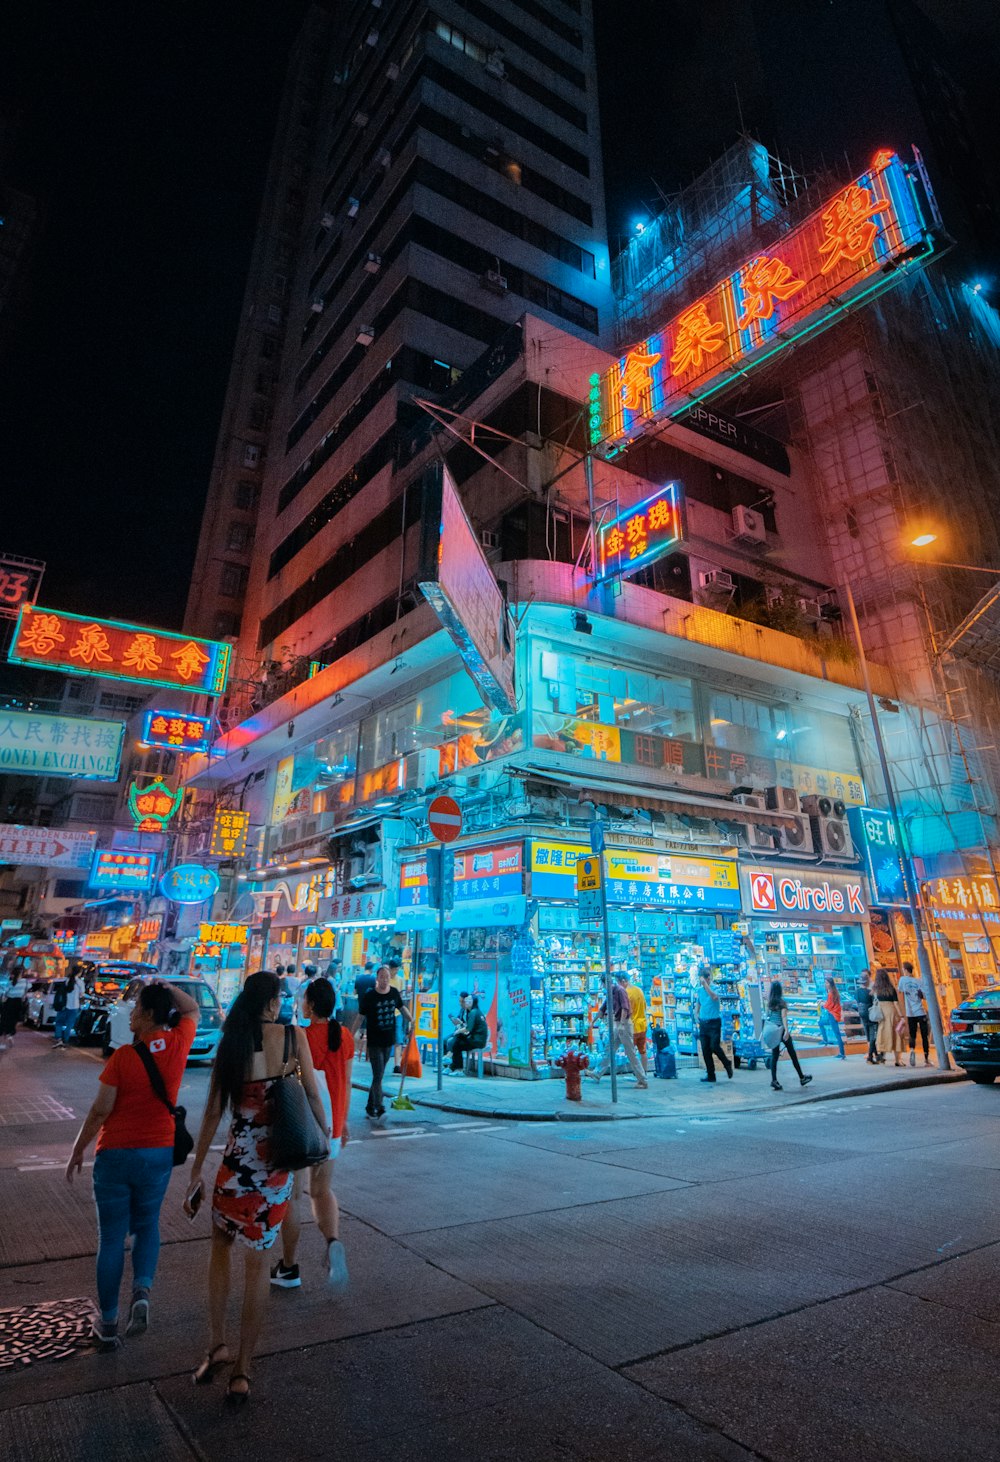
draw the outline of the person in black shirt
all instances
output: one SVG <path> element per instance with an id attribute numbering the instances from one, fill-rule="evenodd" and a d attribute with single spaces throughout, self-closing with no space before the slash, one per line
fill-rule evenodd
<path id="1" fill-rule="evenodd" d="M 377 972 L 374 987 L 360 997 L 359 1010 L 365 1021 L 368 1055 L 372 1077 L 365 1113 L 372 1120 L 380 1119 L 385 1113 L 382 1089 L 383 1074 L 394 1044 L 396 1015 L 400 1013 L 408 1029 L 410 1022 L 410 1015 L 403 1002 L 400 992 L 390 985 L 390 972 L 386 966 L 381 966 Z"/>

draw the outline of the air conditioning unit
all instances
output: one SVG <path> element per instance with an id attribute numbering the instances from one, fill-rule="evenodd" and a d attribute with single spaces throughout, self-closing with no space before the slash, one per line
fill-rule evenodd
<path id="1" fill-rule="evenodd" d="M 765 790 L 766 805 L 768 809 L 782 812 L 799 813 L 799 797 L 794 788 L 783 786 L 772 786 Z"/>
<path id="2" fill-rule="evenodd" d="M 506 74 L 504 63 L 504 56 L 502 50 L 496 50 L 491 52 L 485 64 L 485 69 L 487 73 L 498 79 L 504 79 Z"/>
<path id="3" fill-rule="evenodd" d="M 763 516 L 752 508 L 742 505 L 736 505 L 732 511 L 733 533 L 737 540 L 754 543 L 766 543 L 766 533 Z"/>
<path id="4" fill-rule="evenodd" d="M 378 45 L 379 37 L 379 31 L 373 27 L 367 34 L 365 40 L 366 45 L 373 48 Z"/>
<path id="5" fill-rule="evenodd" d="M 390 62 L 386 68 L 386 77 L 391 81 L 395 81 L 400 76 L 400 68 L 398 64 L 394 62 Z"/>
<path id="6" fill-rule="evenodd" d="M 407 789 L 414 789 L 419 793 L 425 792 L 437 785 L 440 780 L 440 755 L 437 748 L 429 748 L 408 754 L 406 758 L 405 771 L 405 782 Z"/>
<path id="7" fill-rule="evenodd" d="M 322 296 L 316 296 L 311 302 L 310 307 L 311 313 L 320 314 L 325 310 L 325 301 Z"/>
<path id="8" fill-rule="evenodd" d="M 376 274 L 381 270 L 382 259 L 381 255 L 369 250 L 363 267 L 365 272 L 372 274 Z"/>
<path id="9" fill-rule="evenodd" d="M 382 147 L 378 152 L 375 159 L 382 168 L 387 169 L 391 166 L 392 160 L 392 154 L 388 148 Z"/>
<path id="10" fill-rule="evenodd" d="M 809 819 L 803 816 L 795 816 L 794 822 L 790 820 L 778 829 L 778 850 L 782 853 L 794 856 L 812 855 L 815 851 L 812 828 Z"/>
<path id="11" fill-rule="evenodd" d="M 753 793 L 751 794 L 742 794 L 738 795 L 733 799 L 736 804 L 745 807 L 765 811 L 765 798 L 763 794 Z"/>
<path id="12" fill-rule="evenodd" d="M 701 588 L 718 592 L 732 592 L 735 588 L 735 583 L 730 573 L 722 570 L 702 571 L 699 575 L 699 584 Z"/>
<path id="13" fill-rule="evenodd" d="M 328 230 L 334 226 L 335 220 L 333 213 L 326 212 L 321 216 L 320 225 L 323 229 Z"/>
<path id="14" fill-rule="evenodd" d="M 801 798 L 801 810 L 811 816 L 816 816 L 842 818 L 846 816 L 846 805 L 844 801 L 838 798 L 831 798 L 821 794 Z"/>
<path id="15" fill-rule="evenodd" d="M 778 829 L 766 825 L 748 824 L 746 828 L 746 842 L 749 849 L 759 852 L 775 853 L 779 846 Z"/>
<path id="16" fill-rule="evenodd" d="M 488 270 L 483 273 L 481 277 L 481 282 L 484 287 L 498 294 L 504 294 L 508 289 L 508 281 L 498 270 Z"/>
<path id="17" fill-rule="evenodd" d="M 356 335 L 356 342 L 365 347 L 370 346 L 375 337 L 374 325 L 366 324 L 359 326 Z"/>
<path id="18" fill-rule="evenodd" d="M 351 196 L 348 201 L 347 214 L 348 218 L 355 218 L 359 212 L 361 204 L 358 198 Z"/>
<path id="19" fill-rule="evenodd" d="M 480 534 L 480 541 L 483 548 L 488 549 L 499 549 L 501 540 L 499 532 L 491 530 L 482 530 Z"/>
<path id="20" fill-rule="evenodd" d="M 369 123 L 370 119 L 369 115 L 362 110 L 357 110 L 352 118 L 352 124 L 360 129 L 366 128 Z"/>
<path id="21" fill-rule="evenodd" d="M 798 606 L 801 612 L 807 619 L 814 620 L 819 620 L 822 616 L 822 606 L 819 600 L 815 598 L 800 597 L 797 601 Z"/>
<path id="22" fill-rule="evenodd" d="M 849 826 L 845 818 L 831 816 L 811 818 L 811 822 L 813 835 L 817 848 L 825 859 L 849 862 L 855 861 L 855 854 Z"/>

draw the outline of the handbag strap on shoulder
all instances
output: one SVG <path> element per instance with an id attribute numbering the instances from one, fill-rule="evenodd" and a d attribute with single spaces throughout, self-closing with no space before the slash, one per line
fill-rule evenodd
<path id="1" fill-rule="evenodd" d="M 145 1068 L 153 1090 L 158 1099 L 166 1106 L 172 1115 L 176 1116 L 176 1107 L 170 1100 L 161 1074 L 146 1043 L 138 1040 L 131 1048 L 136 1052 Z"/>
<path id="2" fill-rule="evenodd" d="M 292 1041 L 292 1026 L 286 1025 L 284 1029 L 284 1042 L 282 1064 L 283 1068 L 287 1066 L 291 1058 L 290 1053 L 290 1049 Z"/>

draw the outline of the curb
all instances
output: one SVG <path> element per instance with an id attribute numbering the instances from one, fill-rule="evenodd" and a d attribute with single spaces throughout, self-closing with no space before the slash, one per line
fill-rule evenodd
<path id="1" fill-rule="evenodd" d="M 511 1109 L 491 1110 L 450 1101 L 442 1102 L 409 1093 L 415 1106 L 457 1115 L 509 1122 L 621 1122 L 698 1115 L 702 1112 L 657 1111 L 640 1113 L 591 1113 L 564 1111 L 543 1112 Z M 793 1106 L 840 1100 L 846 1100 L 889 1092 L 947 1084 L 971 1079 L 963 1072 L 939 1072 L 924 1077 L 906 1076 L 874 1086 L 846 1088 L 795 1097 L 785 1102 L 727 1109 L 725 1114 L 744 1115 L 781 1110 Z M 358 1090 L 368 1090 L 364 1085 L 352 1083 Z"/>

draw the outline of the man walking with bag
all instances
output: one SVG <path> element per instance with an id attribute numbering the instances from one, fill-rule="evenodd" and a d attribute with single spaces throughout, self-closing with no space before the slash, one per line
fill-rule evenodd
<path id="1" fill-rule="evenodd" d="M 596 1083 L 611 1070 L 612 1048 L 610 1025 L 613 1020 L 615 1044 L 624 1050 L 631 1069 L 641 1090 L 647 1088 L 648 1084 L 644 1070 L 633 1039 L 630 1002 L 627 992 L 627 977 L 619 972 L 612 987 L 612 1008 L 609 1021 L 609 1037 L 600 1069 L 585 1074 Z M 602 1016 L 607 1015 L 607 1000 L 599 1011 Z"/>
<path id="2" fill-rule="evenodd" d="M 377 1121 L 384 1117 L 385 1109 L 382 1087 L 383 1075 L 394 1045 L 397 1014 L 401 1014 L 408 1032 L 411 1018 L 399 991 L 391 985 L 389 968 L 383 965 L 378 969 L 374 986 L 361 997 L 359 1007 L 366 1026 L 368 1056 L 372 1077 L 366 1108 L 368 1118 Z"/>

